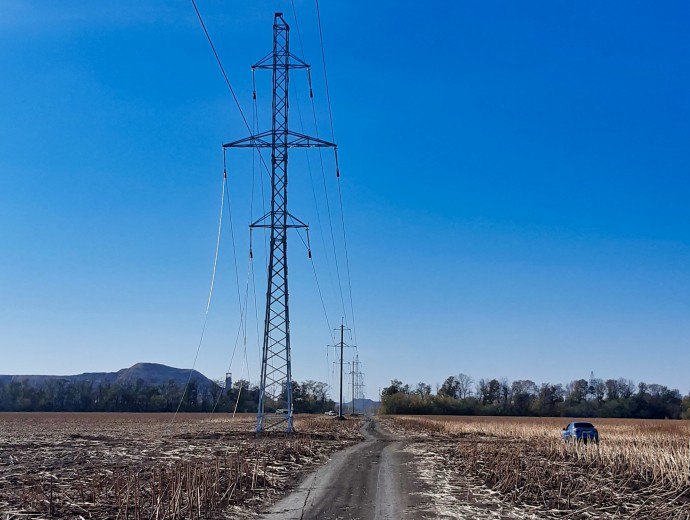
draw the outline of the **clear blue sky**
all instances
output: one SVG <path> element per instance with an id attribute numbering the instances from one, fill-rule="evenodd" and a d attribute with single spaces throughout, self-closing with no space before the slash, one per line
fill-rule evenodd
<path id="1" fill-rule="evenodd" d="M 436 384 L 452 373 L 564 382 L 594 373 L 600 377 L 628 377 L 690 390 L 690 43 L 688 2 L 597 2 L 337 2 L 321 0 L 336 136 L 339 143 L 358 341 L 370 397 L 392 378 Z M 246 134 L 189 2 L 141 0 L 116 2 L 4 0 L 0 7 L 0 373 L 71 373 L 117 369 L 145 360 L 189 368 L 193 359 L 206 300 L 215 243 L 222 170 L 220 143 Z M 290 2 L 198 2 L 246 113 L 251 114 L 251 64 L 270 50 L 272 13 L 281 9 L 292 23 Z M 329 380 L 325 351 L 329 336 L 304 248 L 294 235 L 290 252 L 294 378 Z M 311 223 L 315 260 L 333 326 L 341 314 L 331 255 L 322 247 L 330 238 L 317 151 L 310 156 L 320 213 L 315 208 L 304 152 L 292 155 L 290 204 L 294 213 Z M 224 374 L 237 331 L 239 314 L 230 235 L 224 232 L 215 295 L 197 368 L 213 378 Z M 248 221 L 260 211 L 257 199 L 251 208 L 252 153 L 232 152 L 229 172 L 241 291 L 246 280 Z M 313 1 L 295 0 L 307 59 L 313 64 L 316 107 L 322 132 L 328 125 Z M 297 101 L 307 123 L 311 122 L 304 78 L 295 73 L 292 121 L 298 126 Z M 323 157 L 339 251 L 337 196 L 331 156 Z M 249 320 L 248 355 L 251 377 L 256 382 L 258 362 L 255 322 Z M 261 123 L 267 123 L 268 77 L 257 77 Z M 259 300 L 266 280 L 257 251 Z M 293 51 L 300 52 L 293 23 Z"/>

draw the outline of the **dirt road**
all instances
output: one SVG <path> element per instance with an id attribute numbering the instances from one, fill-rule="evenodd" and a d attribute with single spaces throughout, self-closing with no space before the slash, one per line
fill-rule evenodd
<path id="1" fill-rule="evenodd" d="M 501 495 L 475 481 L 468 475 L 458 472 L 437 449 L 439 444 L 428 438 L 422 439 L 400 434 L 396 435 L 387 430 L 380 419 L 369 418 L 363 428 L 364 441 L 335 454 L 329 461 L 302 481 L 298 488 L 273 506 L 262 518 L 268 520 L 418 520 L 427 519 L 504 520 L 534 520 L 554 517 L 536 508 L 516 505 L 505 501 Z"/>
<path id="2" fill-rule="evenodd" d="M 305 479 L 295 491 L 276 504 L 263 518 L 272 520 L 315 519 L 399 520 L 405 518 L 421 518 L 412 512 L 421 500 L 417 483 L 406 469 L 411 457 L 402 451 L 403 442 L 385 430 L 372 419 L 368 419 L 362 431 L 365 441 L 336 454 L 330 461 Z"/>

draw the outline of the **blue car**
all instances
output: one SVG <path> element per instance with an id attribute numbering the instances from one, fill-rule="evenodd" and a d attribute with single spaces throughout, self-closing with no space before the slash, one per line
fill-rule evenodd
<path id="1" fill-rule="evenodd" d="M 580 441 L 586 444 L 589 440 L 598 443 L 599 441 L 599 435 L 597 430 L 591 423 L 585 422 L 572 422 L 563 428 L 562 436 L 565 441 L 573 441 L 571 442 Z"/>

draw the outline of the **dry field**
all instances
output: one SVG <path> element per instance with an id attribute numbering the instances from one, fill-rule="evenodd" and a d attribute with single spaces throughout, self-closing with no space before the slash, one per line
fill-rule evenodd
<path id="1" fill-rule="evenodd" d="M 383 419 L 389 427 L 413 441 L 411 451 L 417 455 L 429 485 L 445 500 L 449 517 L 455 517 L 465 504 L 492 509 L 493 518 L 626 518 L 680 520 L 690 520 L 690 421 L 591 420 L 600 431 L 600 444 L 565 444 L 560 437 L 560 431 L 571 419 L 421 416 L 394 416 Z M 504 504 L 511 504 L 510 510 L 504 509 Z"/>
<path id="2" fill-rule="evenodd" d="M 239 415 L 232 420 L 228 415 L 180 414 L 172 424 L 172 414 L 134 414 L 0 413 L 0 520 L 30 518 L 161 519 L 202 519 L 250 517 L 261 505 L 271 501 L 286 488 L 291 479 L 321 462 L 329 453 L 360 440 L 360 422 L 352 420 L 336 425 L 330 418 L 315 416 L 297 416 L 295 422 L 297 434 L 288 438 L 279 433 L 256 438 L 252 432 L 254 415 Z"/>

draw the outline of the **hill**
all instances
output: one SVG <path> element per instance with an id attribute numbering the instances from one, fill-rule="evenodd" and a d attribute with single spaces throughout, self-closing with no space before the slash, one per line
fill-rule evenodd
<path id="1" fill-rule="evenodd" d="M 376 412 L 381 404 L 379 401 L 374 401 L 370 399 L 367 398 L 363 399 L 355 399 L 355 412 L 360 413 Z M 343 403 L 343 409 L 345 414 L 349 413 L 352 409 L 352 401 Z"/>
<path id="2" fill-rule="evenodd" d="M 181 369 L 155 363 L 138 363 L 128 368 L 122 369 L 116 372 L 103 372 L 85 373 L 74 375 L 0 375 L 0 383 L 8 384 L 13 382 L 22 383 L 36 389 L 40 389 L 50 382 L 79 383 L 90 383 L 95 386 L 107 384 L 118 384 L 124 386 L 130 386 L 139 382 L 146 386 L 160 386 L 172 382 L 183 387 L 190 378 L 190 369 Z M 215 386 L 214 382 L 196 370 L 192 370 L 191 380 L 200 390 L 209 391 Z"/>
<path id="3" fill-rule="evenodd" d="M 217 407 L 228 408 L 228 395 L 223 396 L 226 401 L 221 400 L 222 388 L 196 370 L 176 368 L 154 363 L 138 363 L 130 367 L 114 372 L 97 372 L 72 375 L 0 375 L 0 411 L 101 411 L 146 412 L 208 411 Z"/>
<path id="4" fill-rule="evenodd" d="M 176 368 L 154 363 L 137 363 L 131 367 L 114 372 L 92 372 L 73 375 L 0 375 L 0 411 L 137 412 L 232 412 L 256 412 L 259 398 L 259 388 L 243 380 L 236 381 L 231 388 L 223 388 L 196 370 Z M 294 403 L 294 412 L 299 413 L 321 413 L 334 407 L 333 401 L 324 393 L 325 383 L 310 381 L 304 383 L 294 382 L 300 389 L 300 397 Z M 360 403 L 357 410 L 362 410 L 366 403 Z"/>

